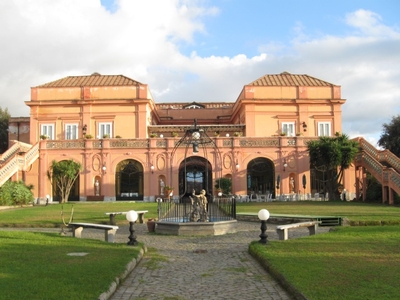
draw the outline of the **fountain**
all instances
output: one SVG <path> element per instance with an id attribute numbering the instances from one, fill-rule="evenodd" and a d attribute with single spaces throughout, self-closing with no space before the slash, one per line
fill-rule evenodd
<path id="1" fill-rule="evenodd" d="M 185 145 L 182 187 L 178 201 L 174 201 L 170 199 L 159 199 L 158 204 L 158 218 L 156 232 L 164 234 L 185 235 L 219 235 L 236 232 L 236 201 L 235 197 L 213 197 L 209 187 L 209 180 L 202 181 L 203 186 L 199 194 L 196 194 L 196 190 L 192 188 L 189 193 L 190 188 L 187 181 L 187 157 L 189 148 L 193 148 L 193 154 L 197 156 L 199 152 L 199 148 L 203 148 L 203 158 L 207 159 L 207 148 L 212 147 L 215 155 L 216 167 L 219 167 L 215 173 L 219 172 L 220 178 L 222 173 L 221 156 L 218 148 L 214 141 L 206 134 L 207 128 L 197 126 L 197 121 L 194 119 L 194 126 L 186 129 L 184 136 L 177 142 L 171 154 L 171 164 L 170 181 L 173 178 L 172 173 L 173 160 L 177 150 Z M 208 174 L 208 165 L 206 162 L 204 174 Z M 170 182 L 171 187 L 173 182 Z"/>

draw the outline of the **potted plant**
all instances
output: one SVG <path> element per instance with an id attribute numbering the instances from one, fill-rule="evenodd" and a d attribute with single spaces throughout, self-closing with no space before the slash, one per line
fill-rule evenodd
<path id="1" fill-rule="evenodd" d="M 234 136 L 239 137 L 243 134 L 240 132 L 234 132 Z"/>
<path id="2" fill-rule="evenodd" d="M 172 186 L 168 186 L 168 185 L 164 187 L 164 196 L 165 194 L 168 198 L 169 200 L 173 191 L 174 190 Z"/>
<path id="3" fill-rule="evenodd" d="M 177 137 L 178 135 L 178 133 L 177 132 L 173 132 L 170 134 L 174 137 Z"/>
<path id="4" fill-rule="evenodd" d="M 303 134 L 301 132 L 297 132 L 296 135 L 297 136 L 301 136 Z"/>
<path id="5" fill-rule="evenodd" d="M 40 139 L 45 140 L 49 138 L 49 136 L 45 135 L 40 135 Z"/>
<path id="6" fill-rule="evenodd" d="M 123 138 L 119 135 L 116 135 L 115 138 Z"/>
<path id="7" fill-rule="evenodd" d="M 150 136 L 151 137 L 153 138 L 158 137 L 158 134 L 156 133 L 151 133 Z"/>
<path id="8" fill-rule="evenodd" d="M 280 135 L 282 136 L 286 136 L 288 134 L 285 132 L 281 132 Z"/>
<path id="9" fill-rule="evenodd" d="M 87 139 L 91 139 L 94 137 L 90 134 L 85 134 L 84 138 L 85 137 Z"/>
<path id="10" fill-rule="evenodd" d="M 214 134 L 215 137 L 219 137 L 220 134 L 219 131 L 215 131 Z"/>
<path id="11" fill-rule="evenodd" d="M 175 189 L 171 186 L 166 185 L 164 188 L 164 191 L 169 193 L 166 194 L 169 194 Z"/>
<path id="12" fill-rule="evenodd" d="M 103 138 L 110 138 L 110 135 L 109 134 L 105 134 L 104 133 Z"/>

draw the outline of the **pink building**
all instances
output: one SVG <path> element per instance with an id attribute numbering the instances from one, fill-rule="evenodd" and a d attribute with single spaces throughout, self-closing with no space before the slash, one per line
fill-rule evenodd
<path id="1" fill-rule="evenodd" d="M 25 102 L 30 108 L 29 152 L 31 156 L 12 178 L 21 178 L 34 185 L 35 198 L 45 199 L 47 194 L 56 201 L 57 197 L 46 175 L 52 161 L 72 159 L 82 164 L 83 168 L 71 195 L 72 200 L 99 200 L 110 201 L 130 199 L 152 201 L 162 192 L 162 185 L 171 185 L 174 189 L 173 196 L 177 198 L 195 189 L 197 193 L 203 188 L 210 194 L 215 194 L 215 181 L 222 176 L 232 178 L 232 194 L 262 199 L 273 199 L 281 196 L 303 198 L 312 197 L 324 188 L 321 178 L 310 170 L 306 142 L 319 136 L 331 136 L 342 131 L 342 105 L 346 102 L 341 97 L 341 87 L 307 75 L 296 75 L 285 72 L 280 74 L 266 75 L 244 86 L 236 101 L 216 102 L 155 103 L 147 85 L 121 75 L 102 75 L 95 73 L 89 76 L 71 76 L 31 88 L 31 100 Z M 201 134 L 209 137 L 212 142 L 199 149 L 198 153 L 193 153 L 194 148 L 176 144 L 194 125 L 195 120 Z M 355 194 L 355 170 L 351 169 L 346 172 L 344 184 L 349 194 Z M 302 183 L 304 175 L 307 182 L 305 189 Z"/>

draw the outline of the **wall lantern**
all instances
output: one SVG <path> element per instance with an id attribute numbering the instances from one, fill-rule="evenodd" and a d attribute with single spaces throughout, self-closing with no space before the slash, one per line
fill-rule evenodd
<path id="1" fill-rule="evenodd" d="M 307 130 L 307 124 L 304 122 L 302 122 L 303 131 L 306 132 Z"/>
<path id="2" fill-rule="evenodd" d="M 85 124 L 82 129 L 83 136 L 85 136 L 87 132 L 87 125 Z"/>
<path id="3" fill-rule="evenodd" d="M 150 168 L 151 170 L 152 175 L 154 172 L 155 167 L 153 166 L 155 165 L 151 164 Z"/>
<path id="4" fill-rule="evenodd" d="M 283 167 L 283 171 L 285 171 L 287 166 L 288 166 L 287 161 L 286 163 L 286 159 L 284 159 Z"/>

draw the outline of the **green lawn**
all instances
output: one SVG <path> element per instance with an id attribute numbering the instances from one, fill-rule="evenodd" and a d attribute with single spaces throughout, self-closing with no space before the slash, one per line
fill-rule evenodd
<path id="1" fill-rule="evenodd" d="M 74 211 L 74 221 L 79 222 L 86 222 L 107 224 L 110 218 L 104 214 L 108 212 L 135 210 L 148 210 L 144 218 L 157 218 L 157 203 L 131 202 L 76 202 L 78 203 L 54 204 L 46 206 L 37 206 L 7 210 L 0 210 L 0 227 L 58 227 L 62 226 L 61 215 L 62 210 L 66 221 L 69 221 L 72 208 Z M 269 202 L 237 203 L 237 213 L 256 213 L 263 208 L 269 209 L 270 213 L 281 214 L 287 214 L 341 216 L 349 219 L 351 225 L 375 225 L 380 224 L 379 222 L 396 224 L 400 224 L 400 207 L 380 204 L 369 204 L 357 202 L 324 202 L 301 201 L 297 202 Z M 117 225 L 126 224 L 125 216 L 116 216 Z"/>
<path id="2" fill-rule="evenodd" d="M 305 215 L 328 216 L 341 216 L 349 219 L 351 225 L 376 225 L 380 222 L 396 224 L 400 224 L 400 206 L 391 206 L 380 204 L 376 204 L 357 202 L 327 202 L 299 201 L 297 202 L 271 202 L 265 203 L 261 202 L 243 203 L 237 203 L 237 213 L 254 213 L 263 208 L 268 209 L 270 213 L 275 214 Z"/>
<path id="3" fill-rule="evenodd" d="M 138 256 L 141 245 L 137 247 L 133 247 L 122 244 L 107 243 L 99 240 L 81 239 L 60 236 L 60 234 L 6 231 L 0 231 L 0 299 L 85 299 L 97 299 L 100 294 L 108 290 L 112 281 L 123 273 L 127 264 Z M 69 253 L 89 253 L 84 256 L 70 256 Z"/>
<path id="4" fill-rule="evenodd" d="M 400 273 L 400 254 L 399 250 L 400 234 L 400 226 L 371 226 L 341 227 L 333 232 L 284 241 L 272 241 L 267 246 L 254 241 L 249 247 L 250 253 L 257 258 L 264 264 L 268 265 L 271 273 L 279 278 L 282 276 L 293 286 L 310 300 L 338 299 L 343 300 L 362 300 L 369 299 L 380 300 L 398 299 L 400 294 L 400 287 L 398 280 Z"/>
<path id="5" fill-rule="evenodd" d="M 157 203 L 129 202 L 76 202 L 78 203 L 54 204 L 46 206 L 37 206 L 4 210 L 0 210 L 0 227 L 61 227 L 63 223 L 61 216 L 62 211 L 66 223 L 69 220 L 73 209 L 73 221 L 78 222 L 84 222 L 104 224 L 109 224 L 109 216 L 104 215 L 107 212 L 113 212 L 135 210 L 148 210 L 149 212 L 145 214 L 145 218 L 157 218 Z M 127 224 L 124 214 L 116 217 L 117 224 Z"/>
<path id="6" fill-rule="evenodd" d="M 272 274 L 284 278 L 298 291 L 310 299 L 379 299 L 396 299 L 400 293 L 400 286 L 397 281 L 400 274 L 400 225 L 381 226 L 387 224 L 400 224 L 400 207 L 394 206 L 353 202 L 274 202 L 270 203 L 237 203 L 237 213 L 256 213 L 264 207 L 274 214 L 331 215 L 347 217 L 353 225 L 381 225 L 379 226 L 361 226 L 339 227 L 333 232 L 284 241 L 272 241 L 267 246 L 254 241 L 249 247 L 250 252 L 271 269 Z M 0 287 L 2 291 L 0 299 L 93 299 L 106 290 L 113 279 L 122 273 L 127 263 L 137 255 L 137 248 L 119 244 L 106 243 L 102 241 L 68 238 L 53 234 L 18 232 L 0 232 Z M 74 211 L 74 221 L 83 222 L 106 223 L 110 220 L 104 212 L 135 210 L 149 210 L 145 218 L 157 218 L 157 203 L 103 202 L 101 203 L 72 203 L 61 205 L 38 206 L 5 210 L 0 210 L 0 227 L 61 227 L 61 211 L 68 222 L 72 207 Z M 71 252 L 86 252 L 90 254 L 83 257 L 70 257 L 66 254 Z M 124 216 L 119 216 L 116 221 L 118 225 L 128 224 Z M 39 293 L 46 290 L 46 297 Z M 85 277 L 91 279 L 82 284 Z"/>

